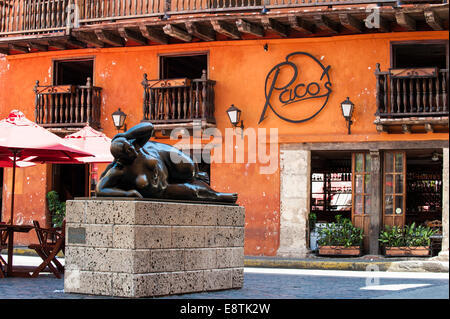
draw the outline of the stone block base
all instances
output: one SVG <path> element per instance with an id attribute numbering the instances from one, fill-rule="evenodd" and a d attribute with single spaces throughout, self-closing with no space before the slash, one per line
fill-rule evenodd
<path id="1" fill-rule="evenodd" d="M 77 199 L 67 202 L 66 215 L 66 242 L 64 288 L 64 292 L 124 297 L 147 297 L 238 288 L 243 287 L 244 249 L 244 207 L 235 206 L 118 199 Z"/>

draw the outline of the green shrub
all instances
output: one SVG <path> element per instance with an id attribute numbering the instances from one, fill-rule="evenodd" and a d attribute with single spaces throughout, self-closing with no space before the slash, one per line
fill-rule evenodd
<path id="1" fill-rule="evenodd" d="M 336 215 L 336 222 L 327 224 L 325 227 L 319 229 L 319 235 L 318 246 L 343 246 L 347 247 L 354 246 L 361 246 L 363 238 L 363 230 L 356 227 L 352 224 L 350 219 L 342 218 L 342 215 Z"/>
<path id="2" fill-rule="evenodd" d="M 437 232 L 429 227 L 421 225 L 417 226 L 413 223 L 410 225 L 405 225 L 404 227 L 392 226 L 386 226 L 383 231 L 380 232 L 379 240 L 381 244 L 385 247 L 407 247 L 430 246 L 430 237 Z"/>
<path id="3" fill-rule="evenodd" d="M 61 202 L 59 199 L 59 194 L 55 191 L 49 191 L 46 196 L 49 210 L 51 214 L 52 222 L 53 226 L 56 227 L 61 227 L 65 216 L 66 205 L 65 202 Z"/>

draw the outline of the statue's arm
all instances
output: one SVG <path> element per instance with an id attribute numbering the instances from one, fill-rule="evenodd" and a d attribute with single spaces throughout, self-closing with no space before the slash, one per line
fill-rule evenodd
<path id="1" fill-rule="evenodd" d="M 124 190 L 117 187 L 118 184 L 121 178 L 123 173 L 117 169 L 111 168 L 106 173 L 100 180 L 96 187 L 96 192 L 97 196 L 106 197 L 133 197 L 144 198 L 137 190 Z"/>
<path id="2" fill-rule="evenodd" d="M 142 122 L 126 131 L 127 132 L 117 134 L 113 139 L 117 138 L 118 137 L 123 137 L 129 140 L 134 140 L 134 144 L 142 148 L 145 144 L 151 137 L 153 133 L 153 128 L 154 130 L 153 124 L 149 122 Z"/>

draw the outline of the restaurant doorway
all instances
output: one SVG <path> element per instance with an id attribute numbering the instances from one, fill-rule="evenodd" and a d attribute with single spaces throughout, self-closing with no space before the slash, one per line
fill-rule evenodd
<path id="1" fill-rule="evenodd" d="M 88 164 L 52 164 L 52 190 L 55 190 L 59 195 L 60 201 L 64 201 L 73 199 L 76 197 L 89 197 L 89 171 Z"/>
<path id="2" fill-rule="evenodd" d="M 427 225 L 432 222 L 441 223 L 442 219 L 442 149 L 427 149 L 423 150 L 393 151 L 385 152 L 384 159 L 383 190 L 384 199 L 383 210 L 383 225 L 392 226 L 400 226 L 409 225 L 413 223 L 417 225 Z"/>
<path id="3" fill-rule="evenodd" d="M 328 151 L 326 152 L 318 151 L 311 153 L 311 207 L 310 212 L 316 215 L 316 219 L 318 223 L 329 223 L 335 221 L 337 215 L 350 219 L 352 218 L 352 152 L 334 152 Z"/>
<path id="4" fill-rule="evenodd" d="M 406 209 L 405 224 L 410 224 L 414 222 L 417 225 L 421 224 L 426 225 L 432 224 L 437 225 L 442 223 L 442 175 L 443 169 L 442 150 L 429 150 L 427 151 L 421 150 L 419 151 L 411 151 L 407 152 L 406 167 Z"/>

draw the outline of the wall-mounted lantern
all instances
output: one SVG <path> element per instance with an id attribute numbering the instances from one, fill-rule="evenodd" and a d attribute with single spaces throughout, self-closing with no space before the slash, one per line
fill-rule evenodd
<path id="1" fill-rule="evenodd" d="M 241 113 L 243 112 L 232 104 L 227 110 L 226 112 L 227 112 L 229 119 L 234 128 L 238 127 L 241 128 L 241 136 L 243 136 L 243 132 L 244 126 L 243 122 L 241 119 Z"/>
<path id="2" fill-rule="evenodd" d="M 349 97 L 347 97 L 347 99 L 341 103 L 341 108 L 343 116 L 347 122 L 348 126 L 348 134 L 351 134 L 351 130 L 350 128 L 353 123 L 352 120 L 351 120 L 354 108 L 354 103 L 352 103 L 349 99 Z"/>
<path id="3" fill-rule="evenodd" d="M 112 118 L 115 126 L 118 131 L 122 129 L 122 127 L 125 132 L 127 130 L 125 122 L 125 120 L 127 116 L 128 115 L 119 109 L 113 113 L 112 114 Z"/>

